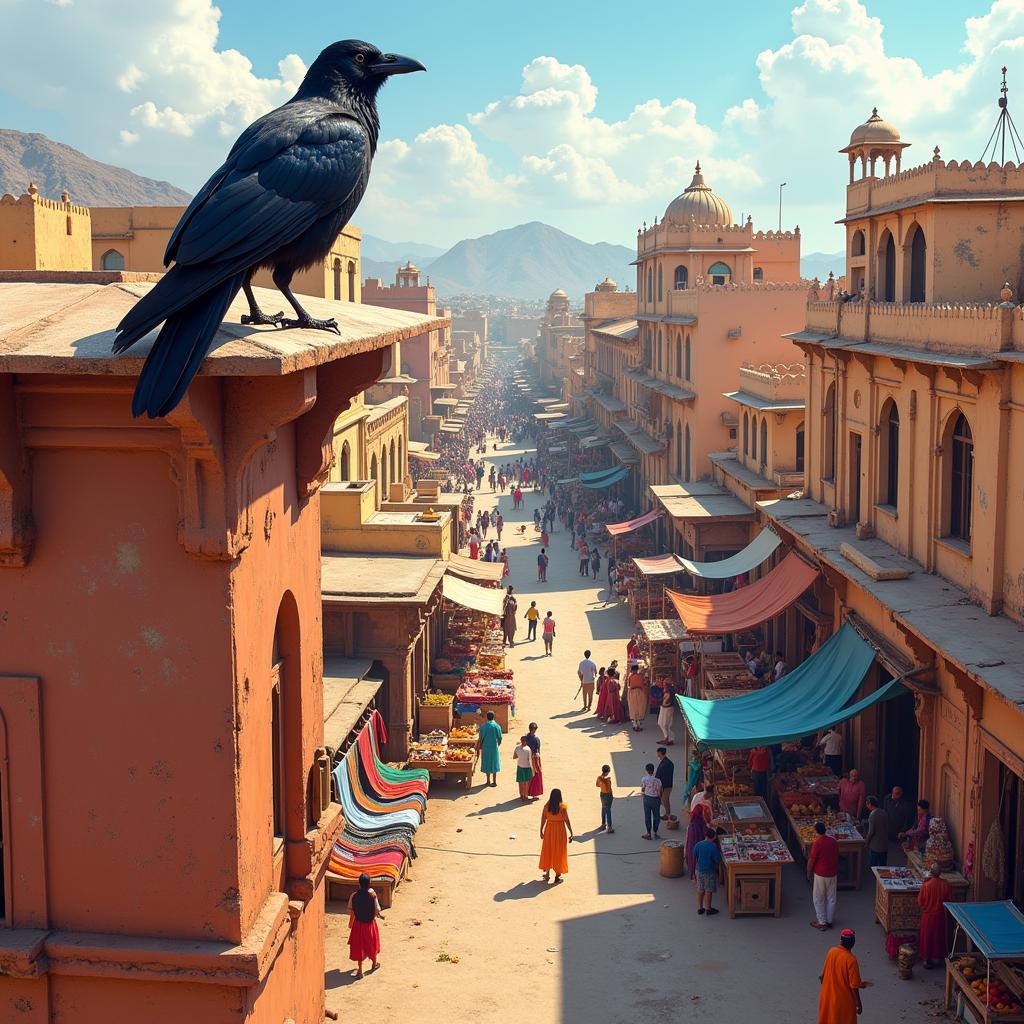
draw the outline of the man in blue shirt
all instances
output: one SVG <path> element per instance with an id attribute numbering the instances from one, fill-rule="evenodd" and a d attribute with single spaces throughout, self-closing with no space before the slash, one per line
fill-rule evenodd
<path id="1" fill-rule="evenodd" d="M 693 849 L 694 866 L 697 885 L 698 915 L 717 915 L 718 910 L 712 907 L 713 894 L 716 890 L 723 860 L 718 841 L 720 830 L 710 829 L 705 839 L 697 843 Z"/>

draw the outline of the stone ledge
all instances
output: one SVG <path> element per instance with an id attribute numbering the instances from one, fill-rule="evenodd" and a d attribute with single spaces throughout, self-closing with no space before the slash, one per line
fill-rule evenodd
<path id="1" fill-rule="evenodd" d="M 902 580 L 908 578 L 910 571 L 905 568 L 896 566 L 888 567 L 881 564 L 862 551 L 851 544 L 844 542 L 840 546 L 840 554 L 871 578 L 877 581 Z"/>

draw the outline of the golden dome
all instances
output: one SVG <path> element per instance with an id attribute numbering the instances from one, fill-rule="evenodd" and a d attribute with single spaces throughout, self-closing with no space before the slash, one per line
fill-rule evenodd
<path id="1" fill-rule="evenodd" d="M 663 220 L 674 225 L 684 227 L 691 224 L 714 225 L 731 225 L 733 221 L 732 213 L 727 203 L 714 193 L 709 186 L 705 184 L 698 161 L 692 181 L 682 194 L 672 201 L 666 210 Z"/>
<path id="2" fill-rule="evenodd" d="M 849 146 L 878 145 L 892 145 L 901 143 L 901 136 L 895 126 L 881 118 L 876 107 L 867 121 L 856 128 L 851 135 Z"/>
<path id="3" fill-rule="evenodd" d="M 604 292 L 612 291 L 616 291 L 618 287 L 617 283 L 609 277 L 607 275 L 605 279 L 596 285 L 596 290 Z"/>
<path id="4" fill-rule="evenodd" d="M 568 296 L 566 292 L 559 288 L 552 292 L 549 298 L 549 302 L 555 300 L 567 300 Z"/>

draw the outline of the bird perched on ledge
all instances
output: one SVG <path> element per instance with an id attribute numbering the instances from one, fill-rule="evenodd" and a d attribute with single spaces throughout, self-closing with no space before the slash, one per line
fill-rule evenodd
<path id="1" fill-rule="evenodd" d="M 315 320 L 299 303 L 289 287 L 294 274 L 322 260 L 357 207 L 365 191 L 379 132 L 376 94 L 390 75 L 426 70 L 418 60 L 384 52 L 358 39 L 332 43 L 315 59 L 293 99 L 254 122 L 240 135 L 225 161 L 190 203 L 169 240 L 163 261 L 172 268 L 121 320 L 112 350 L 123 352 L 162 322 L 162 328 L 146 360 L 135 391 L 131 412 L 153 418 L 167 414 L 178 404 L 201 364 L 232 299 L 242 288 L 250 306 L 242 322 L 338 331 L 336 320 Z M 250 284 L 255 271 L 271 267 L 273 280 L 295 312 L 295 318 L 266 314 L 258 307 Z"/>

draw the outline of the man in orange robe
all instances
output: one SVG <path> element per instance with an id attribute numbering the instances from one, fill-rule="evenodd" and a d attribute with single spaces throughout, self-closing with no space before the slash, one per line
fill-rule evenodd
<path id="1" fill-rule="evenodd" d="M 918 950 L 920 956 L 925 962 L 925 967 L 930 969 L 946 958 L 948 951 L 945 903 L 953 900 L 954 894 L 951 884 L 941 877 L 941 870 L 938 865 L 932 865 L 929 874 L 918 895 L 918 903 L 921 910 L 921 917 Z"/>
<path id="2" fill-rule="evenodd" d="M 852 951 L 856 938 L 852 929 L 844 929 L 840 936 L 840 944 L 829 950 L 820 976 L 821 986 L 819 999 L 818 1024 L 854 1024 L 856 1017 L 863 1011 L 859 989 L 868 987 L 868 983 L 861 980 L 858 961 Z"/>

